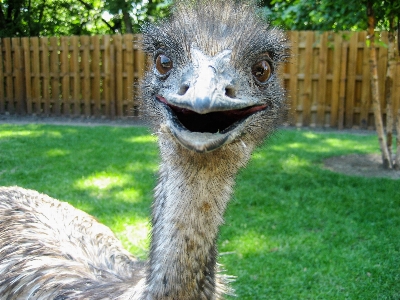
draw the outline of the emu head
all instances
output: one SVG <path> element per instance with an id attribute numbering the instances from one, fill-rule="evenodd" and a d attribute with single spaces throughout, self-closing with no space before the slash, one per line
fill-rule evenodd
<path id="1" fill-rule="evenodd" d="M 258 144 L 279 125 L 286 109 L 284 92 L 279 77 L 279 67 L 286 57 L 287 43 L 284 34 L 279 30 L 272 27 L 258 16 L 256 5 L 250 1 L 241 1 L 194 0 L 190 1 L 178 1 L 173 8 L 171 18 L 162 22 L 144 27 L 144 50 L 152 56 L 153 66 L 148 72 L 142 85 L 144 110 L 155 131 L 167 134 L 178 144 L 187 149 L 197 152 L 210 152 L 234 143 Z"/>

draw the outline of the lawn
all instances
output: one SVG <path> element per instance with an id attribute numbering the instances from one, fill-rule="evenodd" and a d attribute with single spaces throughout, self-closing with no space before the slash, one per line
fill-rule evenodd
<path id="1" fill-rule="evenodd" d="M 252 163 L 239 175 L 235 194 L 226 214 L 226 224 L 221 230 L 219 242 L 220 259 L 228 273 L 237 276 L 233 285 L 239 299 L 400 299 L 400 181 L 346 176 L 321 169 L 323 158 L 350 153 L 371 153 L 379 151 L 376 136 L 333 133 L 321 133 L 299 130 L 281 130 L 253 155 Z M 122 241 L 127 249 L 140 258 L 146 259 L 148 248 L 149 215 L 153 187 L 157 179 L 158 155 L 156 140 L 144 127 L 100 127 L 0 124 L 0 185 L 16 185 L 37 190 L 69 203 L 89 213 L 111 228 Z"/>

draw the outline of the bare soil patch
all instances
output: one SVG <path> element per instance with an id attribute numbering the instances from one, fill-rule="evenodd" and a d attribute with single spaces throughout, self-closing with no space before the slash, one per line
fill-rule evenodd
<path id="1" fill-rule="evenodd" d="M 324 167 L 334 172 L 340 173 L 352 176 L 373 177 L 379 177 L 395 179 L 400 179 L 400 171 L 392 170 L 387 170 L 383 168 L 382 163 L 382 159 L 380 154 L 351 154 L 347 155 L 334 157 L 329 158 L 324 161 Z"/>

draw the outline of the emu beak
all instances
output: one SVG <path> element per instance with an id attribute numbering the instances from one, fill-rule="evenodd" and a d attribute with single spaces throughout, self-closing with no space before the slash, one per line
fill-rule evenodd
<path id="1" fill-rule="evenodd" d="M 186 148 L 200 153 L 213 151 L 233 141 L 243 134 L 243 129 L 250 119 L 250 115 L 265 109 L 268 105 L 258 103 L 250 98 L 243 99 L 236 97 L 234 77 L 231 64 L 231 50 L 225 50 L 213 57 L 206 56 L 199 50 L 192 47 L 191 54 L 193 65 L 192 72 L 182 79 L 182 85 L 178 93 L 170 93 L 156 96 L 156 99 L 167 107 L 168 115 L 167 125 L 170 131 L 180 144 Z"/>
<path id="2" fill-rule="evenodd" d="M 169 104 L 180 108 L 185 109 L 201 114 L 205 114 L 220 111 L 230 111 L 245 108 L 255 104 L 249 103 L 249 99 L 242 99 L 236 98 L 235 88 L 236 84 L 231 64 L 231 50 L 225 50 L 212 57 L 207 56 L 198 49 L 191 47 L 191 56 L 193 64 L 192 71 L 183 76 L 181 87 L 177 93 L 171 93 L 164 96 Z"/>

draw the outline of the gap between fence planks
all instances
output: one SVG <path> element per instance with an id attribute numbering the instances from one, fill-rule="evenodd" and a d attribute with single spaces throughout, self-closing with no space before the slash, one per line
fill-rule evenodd
<path id="1" fill-rule="evenodd" d="M 138 84 L 143 77 L 146 66 L 146 57 L 138 45 L 142 35 L 123 35 L 15 38 L 0 38 L 0 113 L 39 115 L 43 116 L 96 117 L 116 118 L 132 116 L 137 110 L 139 94 Z M 366 32 L 329 32 L 293 31 L 288 33 L 292 45 L 291 60 L 284 68 L 283 75 L 291 104 L 289 112 L 289 124 L 297 126 L 309 126 L 345 128 L 374 128 L 374 120 L 371 106 L 368 58 L 369 49 L 366 45 Z M 380 91 L 383 100 L 387 57 L 387 49 L 383 46 L 378 47 L 380 83 Z M 394 80 L 392 99 L 395 114 L 400 108 L 400 81 Z M 396 65 L 395 78 L 400 77 L 400 62 Z M 384 43 L 387 39 L 387 32 L 381 32 L 381 39 Z M 382 103 L 382 109 L 385 114 L 386 103 Z"/>

